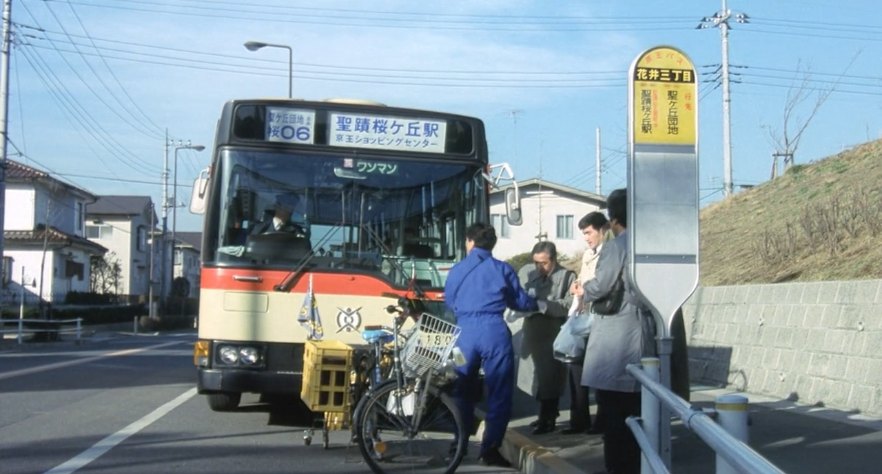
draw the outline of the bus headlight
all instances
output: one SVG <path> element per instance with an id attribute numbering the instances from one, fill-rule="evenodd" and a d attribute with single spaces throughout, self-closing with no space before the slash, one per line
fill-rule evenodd
<path id="1" fill-rule="evenodd" d="M 219 358 L 222 363 L 229 365 L 233 365 L 237 363 L 239 357 L 237 348 L 232 346 L 222 346 L 218 352 Z"/>
<path id="2" fill-rule="evenodd" d="M 240 349 L 239 354 L 241 363 L 248 365 L 254 365 L 260 362 L 260 354 L 257 348 L 245 346 Z"/>
<path id="3" fill-rule="evenodd" d="M 257 368 L 262 366 L 265 362 L 265 348 L 260 345 L 229 343 L 225 342 L 223 343 L 216 343 L 215 362 L 215 367 L 238 367 Z"/>

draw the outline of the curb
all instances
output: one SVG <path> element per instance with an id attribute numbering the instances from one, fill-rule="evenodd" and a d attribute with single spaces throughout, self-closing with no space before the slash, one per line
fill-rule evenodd
<path id="1" fill-rule="evenodd" d="M 526 474 L 584 474 L 585 470 L 581 469 L 560 457 L 553 451 L 536 443 L 528 437 L 518 432 L 509 425 L 500 448 L 501 455 L 512 464 L 512 468 Z M 475 408 L 475 416 L 481 421 L 473 439 L 480 440 L 483 435 L 485 412 L 480 408 Z"/>
<path id="2" fill-rule="evenodd" d="M 527 437 L 510 428 L 506 433 L 501 450 L 502 455 L 516 468 L 521 472 L 529 474 L 584 474 L 585 471 L 557 456 L 551 451 L 535 443 Z"/>

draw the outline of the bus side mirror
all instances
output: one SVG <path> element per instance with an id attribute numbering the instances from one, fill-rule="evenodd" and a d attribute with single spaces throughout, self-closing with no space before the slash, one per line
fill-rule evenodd
<path id="1" fill-rule="evenodd" d="M 522 224 L 522 214 L 520 204 L 519 193 L 516 182 L 513 186 L 506 189 L 504 194 L 506 214 L 509 225 L 518 226 Z"/>
<path id="2" fill-rule="evenodd" d="M 199 177 L 194 182 L 191 195 L 191 199 L 189 207 L 190 212 L 196 214 L 204 214 L 206 204 L 207 192 L 209 181 L 207 169 L 201 172 Z"/>
<path id="3" fill-rule="evenodd" d="M 520 196 L 517 182 L 514 175 L 513 171 L 508 163 L 502 163 L 489 166 L 486 173 L 484 173 L 484 179 L 490 183 L 492 187 L 499 188 L 509 186 L 504 193 L 504 197 L 506 209 L 506 215 L 509 225 L 518 226 L 522 224 L 522 214 L 520 204 Z"/>

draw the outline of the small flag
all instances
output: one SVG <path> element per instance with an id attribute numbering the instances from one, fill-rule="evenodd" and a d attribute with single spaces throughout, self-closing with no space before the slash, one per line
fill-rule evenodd
<path id="1" fill-rule="evenodd" d="M 310 273 L 309 285 L 308 290 L 306 295 L 298 317 L 298 321 L 307 331 L 307 338 L 310 340 L 320 340 L 323 336 L 323 328 L 317 306 L 317 302 L 313 290 L 313 277 Z"/>

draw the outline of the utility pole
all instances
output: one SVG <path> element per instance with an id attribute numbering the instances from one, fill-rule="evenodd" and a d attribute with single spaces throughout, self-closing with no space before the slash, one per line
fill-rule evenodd
<path id="1" fill-rule="evenodd" d="M 722 65 L 721 69 L 723 122 L 723 157 L 724 179 L 723 187 L 724 197 L 730 197 L 733 192 L 732 165 L 731 152 L 731 132 L 730 93 L 728 43 L 729 19 L 734 18 L 737 23 L 748 24 L 749 17 L 743 13 L 732 13 L 727 7 L 727 0 L 722 0 L 722 9 L 711 17 L 704 17 L 696 28 L 703 29 L 714 27 L 720 28 L 722 47 Z"/>
<path id="2" fill-rule="evenodd" d="M 601 166 L 602 162 L 601 157 L 601 130 L 598 126 L 596 129 L 596 139 L 595 162 L 596 175 L 595 176 L 595 194 L 602 195 L 601 179 L 602 173 Z"/>
<path id="3" fill-rule="evenodd" d="M 4 256 L 5 208 L 6 170 L 7 165 L 8 113 L 9 78 L 11 39 L 11 0 L 4 0 L 2 15 L 2 46 L 0 46 L 0 257 Z M 2 268 L 3 272 L 11 272 L 12 268 Z"/>
<path id="4" fill-rule="evenodd" d="M 154 288 L 155 284 L 154 280 L 155 252 L 154 254 L 155 242 L 155 206 L 151 198 L 150 207 L 150 222 L 149 226 L 150 230 L 150 237 L 151 241 L 149 251 L 149 268 L 148 273 L 149 277 L 148 296 L 148 314 L 151 322 L 156 319 L 156 315 L 154 301 Z"/>
<path id="5" fill-rule="evenodd" d="M 159 299 L 163 301 L 165 296 L 168 253 L 166 237 L 167 233 L 168 207 L 169 200 L 168 195 L 169 167 L 169 155 L 168 151 L 169 147 L 168 133 L 166 128 L 165 134 L 164 151 L 164 163 L 162 173 L 163 190 L 162 195 L 161 230 L 161 254 Z"/>

